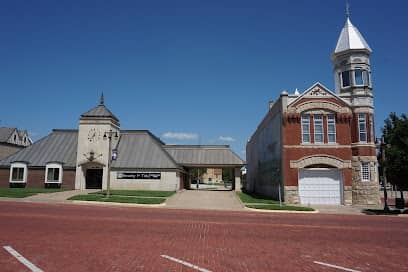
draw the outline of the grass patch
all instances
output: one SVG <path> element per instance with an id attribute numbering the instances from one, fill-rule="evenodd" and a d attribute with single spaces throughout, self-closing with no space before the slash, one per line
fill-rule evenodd
<path id="1" fill-rule="evenodd" d="M 176 193 L 174 192 L 176 191 L 153 191 L 133 190 L 110 190 L 111 196 L 132 196 L 151 197 L 167 197 L 171 196 Z M 106 195 L 106 190 L 102 190 L 104 191 L 100 191 L 90 194 Z"/>
<path id="2" fill-rule="evenodd" d="M 246 207 L 255 209 L 270 210 L 279 210 L 298 211 L 314 211 L 314 209 L 309 207 L 294 206 L 284 205 L 280 206 L 279 204 L 267 204 L 265 205 L 247 204 Z"/>
<path id="3" fill-rule="evenodd" d="M 36 188 L 0 188 L 0 197 L 17 198 L 23 198 L 41 193 L 51 193 L 63 191 L 65 190 L 57 189 Z"/>
<path id="4" fill-rule="evenodd" d="M 270 210 L 278 210 L 299 211 L 314 211 L 314 209 L 309 207 L 295 206 L 291 206 L 283 204 L 281 207 L 278 201 L 262 197 L 241 192 L 237 192 L 238 197 L 239 197 L 246 207 L 255 209 Z"/>
<path id="5" fill-rule="evenodd" d="M 237 192 L 238 197 L 240 198 L 243 203 L 253 203 L 272 204 L 278 204 L 279 206 L 279 201 L 269 199 L 253 195 L 251 195 L 241 192 Z"/>
<path id="6" fill-rule="evenodd" d="M 109 198 L 105 198 L 105 195 L 101 194 L 90 194 L 86 195 L 77 195 L 69 198 L 68 200 L 94 201 L 105 202 L 127 203 L 144 204 L 160 204 L 164 202 L 165 202 L 166 198 L 153 198 L 137 197 L 123 196 L 113 195 Z"/>

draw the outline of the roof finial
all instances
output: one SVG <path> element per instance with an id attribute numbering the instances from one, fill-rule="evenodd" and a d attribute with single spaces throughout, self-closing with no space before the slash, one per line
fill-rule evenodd
<path id="1" fill-rule="evenodd" d="M 346 17 L 349 18 L 350 16 L 350 9 L 349 0 L 346 0 Z"/>
<path id="2" fill-rule="evenodd" d="M 104 105 L 104 96 L 102 91 L 100 99 L 100 105 Z"/>

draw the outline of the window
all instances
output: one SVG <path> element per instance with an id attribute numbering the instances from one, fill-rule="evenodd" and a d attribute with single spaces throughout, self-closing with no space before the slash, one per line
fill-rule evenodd
<path id="1" fill-rule="evenodd" d="M 341 77 L 342 87 L 346 87 L 350 86 L 350 75 L 349 71 L 345 71 L 341 72 Z"/>
<path id="2" fill-rule="evenodd" d="M 48 163 L 46 166 L 46 178 L 45 182 L 48 183 L 61 183 L 62 181 L 62 168 L 61 164 L 57 163 Z"/>
<path id="3" fill-rule="evenodd" d="M 25 163 L 19 162 L 15 162 L 11 164 L 10 171 L 9 182 L 12 183 L 26 183 L 27 179 L 27 166 Z"/>
<path id="4" fill-rule="evenodd" d="M 367 140 L 366 120 L 366 115 L 364 113 L 360 113 L 358 114 L 358 118 L 359 136 L 359 141 L 362 142 L 366 142 Z"/>
<path id="5" fill-rule="evenodd" d="M 57 168 L 48 168 L 47 177 L 47 182 L 59 182 L 59 170 L 61 169 Z"/>
<path id="6" fill-rule="evenodd" d="M 302 142 L 305 143 L 310 143 L 310 119 L 309 115 L 302 115 L 301 119 L 302 125 Z"/>
<path id="7" fill-rule="evenodd" d="M 362 162 L 361 165 L 361 180 L 364 181 L 369 181 L 370 179 L 370 163 L 368 162 Z"/>
<path id="8" fill-rule="evenodd" d="M 357 68 L 354 72 L 354 76 L 355 84 L 356 85 L 362 86 L 360 85 L 365 85 L 363 79 L 363 70 L 361 68 Z"/>
<path id="9" fill-rule="evenodd" d="M 365 85 L 370 86 L 371 86 L 370 77 L 370 73 L 369 71 L 365 71 L 364 75 L 364 79 L 366 83 Z"/>
<path id="10" fill-rule="evenodd" d="M 322 115 L 314 115 L 314 142 L 317 143 L 323 143 L 323 120 Z"/>
<path id="11" fill-rule="evenodd" d="M 371 115 L 369 116 L 370 130 L 370 141 L 374 143 L 375 141 L 375 135 L 374 126 L 373 115 Z"/>
<path id="12" fill-rule="evenodd" d="M 335 116 L 334 114 L 331 114 L 327 115 L 327 126 L 328 142 L 331 143 L 335 143 L 336 141 L 336 127 Z"/>
<path id="13" fill-rule="evenodd" d="M 22 167 L 13 167 L 12 170 L 12 181 L 24 181 L 24 168 Z"/>

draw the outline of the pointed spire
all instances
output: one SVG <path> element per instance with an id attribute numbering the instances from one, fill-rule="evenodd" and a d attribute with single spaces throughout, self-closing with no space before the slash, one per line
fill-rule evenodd
<path id="1" fill-rule="evenodd" d="M 346 18 L 350 18 L 350 9 L 349 0 L 346 0 Z"/>
<path id="2" fill-rule="evenodd" d="M 336 47 L 334 53 L 335 54 L 349 50 L 357 49 L 361 50 L 365 50 L 371 53 L 372 51 L 368 44 L 363 37 L 359 31 L 351 22 L 349 17 L 347 17 L 346 22 L 342 30 L 338 39 Z"/>
<path id="3" fill-rule="evenodd" d="M 104 96 L 102 91 L 100 99 L 100 105 L 104 105 Z"/>

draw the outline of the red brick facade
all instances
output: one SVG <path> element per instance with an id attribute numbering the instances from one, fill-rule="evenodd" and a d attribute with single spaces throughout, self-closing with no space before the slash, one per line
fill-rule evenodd
<path id="1" fill-rule="evenodd" d="M 28 168 L 26 188 L 45 188 L 45 168 Z M 67 189 L 75 189 L 75 170 L 71 169 L 63 169 L 63 181 L 60 188 Z M 7 188 L 11 185 L 9 183 L 10 174 L 10 170 L 6 168 L 2 168 L 0 171 L 0 188 Z"/>

